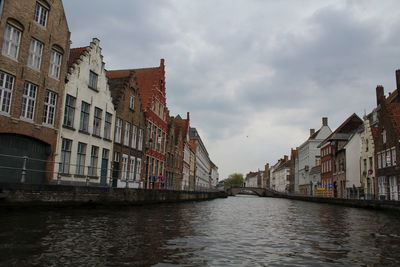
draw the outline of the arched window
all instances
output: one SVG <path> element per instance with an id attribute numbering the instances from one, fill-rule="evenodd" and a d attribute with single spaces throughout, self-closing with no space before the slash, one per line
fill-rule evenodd
<path id="1" fill-rule="evenodd" d="M 2 54 L 13 59 L 17 60 L 20 46 L 20 42 L 22 33 L 24 29 L 23 25 L 18 21 L 14 19 L 10 18 L 7 21 L 6 27 L 4 33 L 4 38 L 2 50 Z"/>

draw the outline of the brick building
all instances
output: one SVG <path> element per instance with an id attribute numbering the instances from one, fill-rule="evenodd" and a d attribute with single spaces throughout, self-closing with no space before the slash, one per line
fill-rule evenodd
<path id="1" fill-rule="evenodd" d="M 168 128 L 167 123 L 166 91 L 165 78 L 165 70 L 164 59 L 161 59 L 158 67 L 138 69 L 119 70 L 111 71 L 114 73 L 118 73 L 118 75 L 126 75 L 130 72 L 134 73 L 136 85 L 142 104 L 140 109 L 143 110 L 146 127 L 144 157 L 144 174 L 144 187 L 148 188 L 151 185 L 158 189 L 161 183 L 165 184 L 166 141 Z"/>
<path id="2" fill-rule="evenodd" d="M 166 187 L 169 189 L 179 190 L 182 186 L 182 182 L 183 176 L 182 172 L 183 164 L 183 149 L 180 148 L 183 147 L 183 141 L 181 132 L 181 128 L 177 124 L 175 118 L 168 116 L 168 126 L 166 146 Z"/>
<path id="3" fill-rule="evenodd" d="M 138 88 L 134 71 L 108 71 L 107 75 L 111 93 L 112 93 L 113 101 L 116 111 L 116 115 L 114 135 L 113 160 L 113 187 L 123 187 L 136 188 L 143 187 L 145 184 L 143 173 L 144 165 L 144 152 L 145 148 L 144 144 L 146 127 L 144 114 L 142 108 L 142 103 Z"/>
<path id="4" fill-rule="evenodd" d="M 0 60 L 0 154 L 17 156 L 13 157 L 4 156 L 0 159 L 1 165 L 17 168 L 22 168 L 22 159 L 17 157 L 26 156 L 30 158 L 27 162 L 27 169 L 34 169 L 38 171 L 28 171 L 26 182 L 40 183 L 51 179 L 54 166 L 53 162 L 55 157 L 58 128 L 60 124 L 61 105 L 63 97 L 66 70 L 69 51 L 70 34 L 61 0 L 48 1 L 44 0 L 6 0 L 0 2 L 0 41 L 2 48 Z M 0 180 L 5 181 L 20 181 L 20 171 L 2 169 L 0 173 Z"/>
<path id="5" fill-rule="evenodd" d="M 182 140 L 178 143 L 179 155 L 183 155 L 182 170 L 182 176 L 181 189 L 185 190 L 189 190 L 189 186 L 190 182 L 189 183 L 190 169 L 190 160 L 189 133 L 190 119 L 189 112 L 187 112 L 187 117 L 186 119 L 182 119 L 179 115 L 174 119 L 177 127 L 175 129 L 179 131 L 176 136 Z"/>
<path id="6" fill-rule="evenodd" d="M 375 142 L 375 156 L 377 183 L 377 193 L 379 199 L 394 200 L 399 200 L 400 167 L 398 166 L 400 150 L 399 152 L 400 128 L 400 97 L 399 93 L 400 83 L 400 70 L 396 70 L 396 79 L 397 89 L 390 93 L 388 97 L 385 98 L 384 89 L 381 85 L 376 88 L 377 107 L 377 136 Z"/>
<path id="7" fill-rule="evenodd" d="M 364 123 L 356 114 L 353 114 L 347 119 L 319 145 L 321 158 L 321 187 L 326 189 L 324 196 L 329 197 L 337 197 L 342 198 L 346 197 L 346 157 L 345 146 L 353 133 Z"/>

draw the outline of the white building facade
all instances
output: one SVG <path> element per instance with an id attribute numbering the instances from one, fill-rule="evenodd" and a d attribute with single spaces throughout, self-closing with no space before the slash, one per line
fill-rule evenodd
<path id="1" fill-rule="evenodd" d="M 195 140 L 196 144 L 196 182 L 196 189 L 207 189 L 211 188 L 211 179 L 210 175 L 211 163 L 208 153 L 196 129 L 194 128 L 190 128 L 190 139 L 191 139 Z"/>
<path id="2" fill-rule="evenodd" d="M 345 148 L 346 157 L 345 161 L 346 175 L 346 185 L 347 198 L 359 198 L 359 191 L 361 187 L 361 180 L 360 171 L 361 173 L 360 164 L 360 158 L 362 145 L 361 134 L 358 130 L 352 135 L 347 143 L 344 148 Z"/>
<path id="3" fill-rule="evenodd" d="M 371 124 L 376 123 L 376 113 L 375 111 L 368 116 L 364 118 L 364 127 L 361 133 L 362 148 L 361 149 L 361 186 L 363 189 L 364 197 L 367 199 L 374 199 L 376 190 L 375 186 L 376 182 L 375 167 L 375 160 L 374 151 L 375 153 L 374 139 Z"/>
<path id="4" fill-rule="evenodd" d="M 62 125 L 60 129 L 57 148 L 56 161 L 59 165 L 54 168 L 59 171 L 59 176 L 54 178 L 66 183 L 89 183 L 107 185 L 111 175 L 111 158 L 113 147 L 115 112 L 114 107 L 109 89 L 101 53 L 100 42 L 98 39 L 94 38 L 89 46 L 81 48 L 71 49 L 65 92 L 62 117 Z"/>
<path id="5" fill-rule="evenodd" d="M 329 136 L 332 132 L 328 125 L 328 118 L 322 118 L 322 126 L 316 133 L 314 129 L 310 129 L 310 136 L 298 149 L 298 164 L 295 168 L 298 172 L 297 176 L 295 176 L 298 180 L 298 187 L 296 193 L 299 193 L 307 195 L 312 195 L 316 184 L 321 181 L 312 181 L 310 174 L 311 169 L 319 164 L 320 156 L 320 150 L 318 147 L 319 144 Z"/>

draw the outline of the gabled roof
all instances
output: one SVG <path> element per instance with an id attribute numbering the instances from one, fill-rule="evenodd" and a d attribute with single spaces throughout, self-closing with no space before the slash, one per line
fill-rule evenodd
<path id="1" fill-rule="evenodd" d="M 334 131 L 323 141 L 321 143 L 318 147 L 320 148 L 328 142 L 332 140 L 347 140 L 345 134 L 350 134 L 356 130 L 357 130 L 359 126 L 363 124 L 363 122 L 360 117 L 356 114 L 354 113 L 349 117 Z"/>
<path id="2" fill-rule="evenodd" d="M 150 110 L 154 96 L 157 90 L 161 88 L 160 87 L 162 82 L 162 86 L 161 90 L 164 95 L 164 99 L 159 99 L 163 101 L 166 106 L 165 99 L 165 72 L 164 59 L 160 59 L 160 67 L 143 68 L 139 69 L 134 69 L 116 70 L 108 71 L 109 79 L 126 77 L 130 71 L 134 73 L 136 79 L 136 83 L 139 89 L 139 93 L 141 97 L 142 103 L 144 110 Z"/>

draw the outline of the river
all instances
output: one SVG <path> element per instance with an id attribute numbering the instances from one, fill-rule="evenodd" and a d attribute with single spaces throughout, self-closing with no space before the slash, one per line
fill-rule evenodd
<path id="1" fill-rule="evenodd" d="M 396 214 L 383 212 L 283 199 L 263 198 L 244 195 L 208 201 L 153 205 L 114 209 L 87 208 L 83 209 L 1 211 L 0 220 L 0 266 L 66 266 L 170 266 L 174 265 L 187 266 L 353 266 L 400 265 L 400 218 Z"/>

